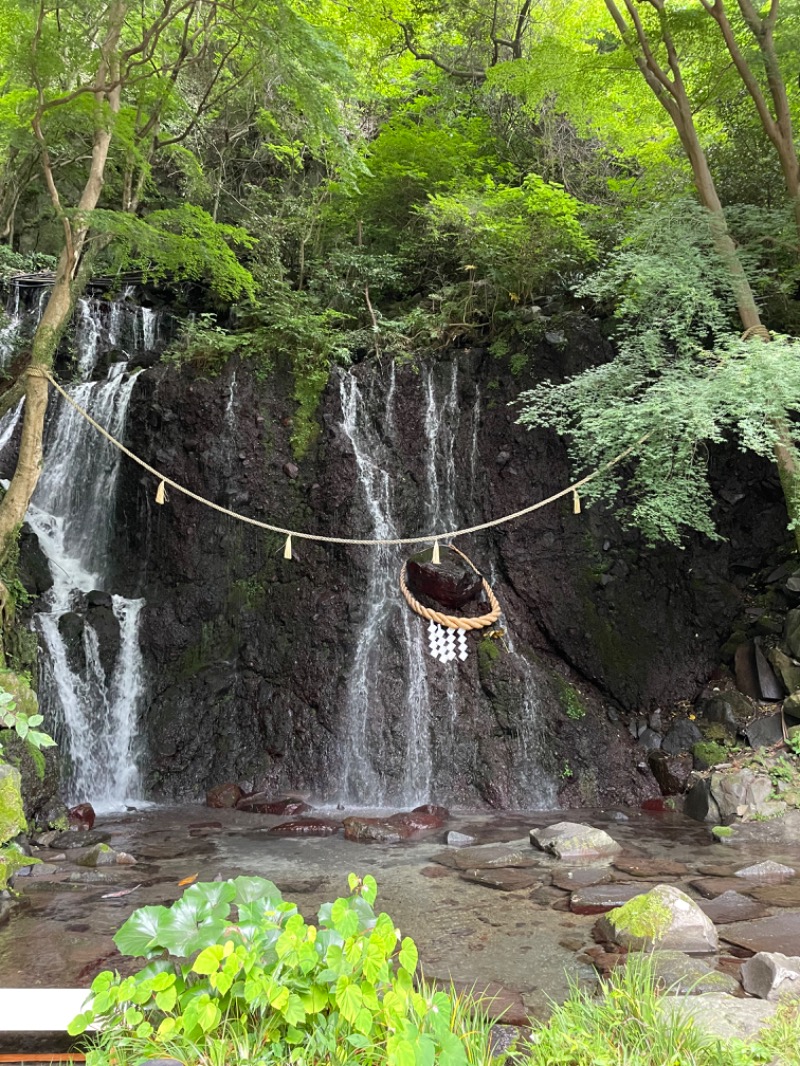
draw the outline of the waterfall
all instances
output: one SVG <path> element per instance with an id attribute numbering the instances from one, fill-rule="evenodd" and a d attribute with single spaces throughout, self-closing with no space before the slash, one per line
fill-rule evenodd
<path id="1" fill-rule="evenodd" d="M 342 798 L 350 802 L 379 806 L 394 803 L 408 804 L 427 800 L 431 786 L 430 698 L 422 653 L 422 635 L 398 600 L 396 579 L 400 564 L 399 551 L 388 546 L 370 549 L 367 558 L 368 581 L 364 618 L 359 629 L 355 656 L 348 680 L 346 703 L 346 727 Z M 393 519 L 391 483 L 386 467 L 390 442 L 381 436 L 378 423 L 368 417 L 373 405 L 365 401 L 355 375 L 349 374 L 341 377 L 342 428 L 351 443 L 356 461 L 359 488 L 371 520 L 370 537 L 390 540 L 398 535 Z M 378 684 L 387 642 L 399 643 L 402 649 L 413 649 L 397 705 L 391 708 L 392 733 L 400 743 L 398 785 L 387 781 L 385 763 L 390 746 L 380 732 L 385 716 L 379 712 Z M 392 364 L 386 397 L 387 427 L 394 430 L 393 409 L 395 374 Z"/>
<path id="2" fill-rule="evenodd" d="M 39 695 L 44 715 L 53 725 L 68 764 L 66 787 L 71 801 L 91 801 L 98 810 L 117 809 L 140 792 L 136 745 L 137 717 L 144 690 L 144 669 L 137 636 L 143 601 L 114 594 L 106 588 L 113 577 L 111 534 L 121 454 L 64 401 L 52 398 L 45 435 L 43 471 L 26 518 L 48 562 L 54 583 L 33 623 L 41 638 L 41 679 Z M 131 291 L 127 290 L 113 303 L 89 297 L 77 301 L 74 330 L 76 363 L 81 383 L 70 389 L 71 396 L 117 439 L 124 437 L 128 407 L 136 379 L 124 361 L 112 363 L 103 380 L 94 380 L 101 357 L 114 350 L 128 356 L 157 343 L 157 316 L 130 303 Z M 22 407 L 20 403 L 8 424 L 0 424 L 0 450 L 10 441 Z"/>
<path id="3" fill-rule="evenodd" d="M 371 548 L 366 556 L 367 586 L 345 698 L 343 800 L 371 806 L 402 805 L 449 798 L 457 759 L 465 760 L 469 732 L 460 717 L 471 699 L 458 664 L 436 665 L 427 653 L 424 627 L 398 595 L 397 576 L 404 555 L 395 548 Z M 447 532 L 476 519 L 480 490 L 479 437 L 482 395 L 473 381 L 464 390 L 475 398 L 465 405 L 457 358 L 423 366 L 419 379 L 423 436 L 419 446 L 424 459 L 419 515 L 421 532 Z M 393 365 L 383 392 L 379 381 L 375 395 L 364 392 L 355 374 L 341 376 L 342 430 L 353 448 L 359 492 L 371 521 L 370 537 L 387 540 L 413 532 L 399 529 L 390 472 L 401 445 L 395 409 L 396 379 Z M 535 668 L 507 636 L 506 644 L 519 692 L 514 734 L 508 739 L 508 802 L 519 808 L 552 807 L 557 789 L 544 769 L 546 748 L 541 718 L 542 692 Z M 464 457 L 462 477 L 456 464 L 459 453 Z"/>

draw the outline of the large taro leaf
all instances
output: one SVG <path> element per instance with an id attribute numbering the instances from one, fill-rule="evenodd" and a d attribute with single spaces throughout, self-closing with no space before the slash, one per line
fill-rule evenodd
<path id="1" fill-rule="evenodd" d="M 259 900 L 264 900 L 267 906 L 274 908 L 283 901 L 281 893 L 275 884 L 268 880 L 258 877 L 239 876 L 230 883 L 235 887 L 235 903 L 240 904 L 247 904 Z"/>
<path id="2" fill-rule="evenodd" d="M 203 895 L 196 893 L 192 895 L 188 892 L 161 916 L 158 931 L 158 942 L 172 954 L 186 957 L 208 945 L 216 942 L 223 934 L 228 924 L 227 919 L 230 908 L 227 902 L 220 903 L 215 907 L 209 908 Z"/>
<path id="3" fill-rule="evenodd" d="M 121 953 L 125 955 L 150 957 L 158 952 L 163 943 L 159 936 L 164 918 L 169 915 L 169 910 L 162 906 L 150 906 L 137 909 L 112 938 Z"/>

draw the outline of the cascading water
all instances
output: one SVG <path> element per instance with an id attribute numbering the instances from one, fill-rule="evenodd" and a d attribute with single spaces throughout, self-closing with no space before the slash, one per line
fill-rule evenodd
<path id="1" fill-rule="evenodd" d="M 364 610 L 347 687 L 344 743 L 345 761 L 343 800 L 373 806 L 449 799 L 450 777 L 457 745 L 464 745 L 467 731 L 459 728 L 459 714 L 470 703 L 457 664 L 436 665 L 427 653 L 423 626 L 399 598 L 396 583 L 402 555 L 392 547 L 369 549 Z M 444 533 L 474 521 L 480 483 L 478 438 L 481 419 L 481 396 L 474 383 L 467 387 L 468 404 L 463 403 L 457 358 L 448 363 L 429 364 L 420 372 L 424 467 L 419 504 L 420 532 Z M 381 404 L 373 395 L 363 395 L 357 378 L 352 374 L 341 377 L 342 428 L 354 451 L 359 489 L 372 523 L 371 536 L 383 540 L 409 534 L 408 530 L 399 531 L 391 476 L 392 456 L 399 451 L 395 409 L 395 372 L 392 366 Z M 515 731 L 509 739 L 508 802 L 517 807 L 552 807 L 556 789 L 543 767 L 545 759 L 540 718 L 540 686 L 533 665 L 506 640 L 520 692 Z M 459 477 L 458 454 L 464 455 L 464 476 Z"/>
<path id="2" fill-rule="evenodd" d="M 431 755 L 429 729 L 429 694 L 424 670 L 417 667 L 422 655 L 414 656 L 404 681 L 404 691 L 395 709 L 394 732 L 402 740 L 400 785 L 391 785 L 386 774 L 386 756 L 389 746 L 380 735 L 382 715 L 375 715 L 376 687 L 385 641 L 403 641 L 405 647 L 416 642 L 407 617 L 396 599 L 395 577 L 398 566 L 398 552 L 389 546 L 369 550 L 365 616 L 358 635 L 355 657 L 348 681 L 346 704 L 346 725 L 343 800 L 375 806 L 416 801 L 426 798 L 431 786 Z M 393 521 L 390 477 L 386 469 L 386 452 L 392 441 L 382 438 L 378 425 L 367 416 L 372 405 L 365 403 L 355 375 L 344 375 L 341 380 L 342 427 L 353 448 L 361 491 L 371 520 L 371 537 L 390 540 L 398 535 Z M 387 427 L 391 429 L 395 379 L 393 365 L 386 397 Z"/>
<path id="3" fill-rule="evenodd" d="M 68 763 L 67 788 L 72 801 L 91 801 L 99 811 L 117 808 L 140 792 L 136 745 L 137 716 L 145 682 L 137 632 L 143 601 L 105 592 L 113 568 L 109 547 L 121 454 L 63 400 L 52 400 L 46 433 L 44 467 L 27 517 L 48 562 L 54 583 L 35 622 L 43 643 L 40 700 L 48 720 L 53 722 Z M 128 406 L 136 378 L 124 360 L 111 365 L 104 380 L 90 382 L 104 353 L 131 355 L 157 340 L 155 315 L 131 304 L 128 291 L 114 303 L 88 298 L 78 302 L 75 326 L 77 367 L 82 383 L 72 389 L 71 396 L 118 440 L 124 436 Z M 0 449 L 12 437 L 13 425 L 0 430 Z"/>

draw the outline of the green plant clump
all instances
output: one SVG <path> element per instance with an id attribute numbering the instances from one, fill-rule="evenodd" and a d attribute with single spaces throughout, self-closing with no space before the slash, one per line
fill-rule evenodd
<path id="1" fill-rule="evenodd" d="M 712 740 L 697 742 L 692 749 L 692 754 L 702 768 L 709 768 L 726 761 L 728 757 L 727 749 L 723 745 Z"/>
<path id="2" fill-rule="evenodd" d="M 669 907 L 651 893 L 647 893 L 631 900 L 611 913 L 608 919 L 618 932 L 624 932 L 635 938 L 650 941 L 654 944 L 663 939 L 669 928 L 672 918 L 672 913 Z"/>
<path id="3" fill-rule="evenodd" d="M 86 1057 L 90 1066 L 110 1063 L 112 1051 L 117 1066 L 173 1056 L 183 1062 L 289 1064 L 333 1063 L 364 1066 L 378 1062 L 394 1066 L 477 1066 L 490 1060 L 487 1026 L 475 1026 L 459 998 L 415 980 L 419 955 L 412 939 L 400 935 L 389 915 L 372 910 L 377 890 L 374 878 L 349 876 L 351 895 L 321 906 L 318 926 L 306 924 L 295 905 L 284 900 L 274 884 L 257 876 L 192 885 L 172 907 L 154 906 L 137 909 L 113 938 L 122 953 L 151 960 L 136 974 L 124 979 L 105 970 L 92 983 L 92 1003 L 68 1028 L 76 1036 L 98 1020 L 104 1031 Z"/>
<path id="4" fill-rule="evenodd" d="M 598 995 L 573 986 L 567 1002 L 555 1008 L 549 1021 L 534 1031 L 528 1060 L 529 1066 L 657 1066 L 751 1066 L 778 1061 L 784 1066 L 800 1066 L 800 1006 L 796 1003 L 784 1004 L 770 1023 L 760 1032 L 756 1041 L 749 1043 L 734 1039 L 722 1040 L 702 1032 L 692 1021 L 677 1014 L 667 1014 L 662 1008 L 650 960 L 645 956 L 629 955 L 626 965 L 616 968 Z"/>
<path id="5" fill-rule="evenodd" d="M 560 677 L 556 677 L 556 682 L 558 689 L 561 704 L 568 718 L 575 720 L 580 720 L 584 718 L 586 714 L 586 708 L 579 692 L 575 687 Z"/>

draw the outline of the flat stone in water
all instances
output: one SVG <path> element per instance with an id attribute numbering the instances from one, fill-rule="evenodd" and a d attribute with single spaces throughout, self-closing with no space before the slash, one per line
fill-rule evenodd
<path id="1" fill-rule="evenodd" d="M 725 1039 L 737 1038 L 746 1040 L 756 1035 L 772 1018 L 777 1005 L 758 1000 L 748 1000 L 720 993 L 713 993 L 700 996 L 666 996 L 661 998 L 660 1005 L 668 1017 L 691 1018 L 698 1029 L 713 1036 Z"/>
<path id="2" fill-rule="evenodd" d="M 800 954 L 800 913 L 790 913 L 777 915 L 748 922 L 738 923 L 734 929 L 726 929 L 720 932 L 721 938 L 726 942 L 753 952 L 777 952 L 792 956 Z"/>
<path id="3" fill-rule="evenodd" d="M 745 879 L 714 877 L 693 879 L 688 883 L 701 895 L 708 899 L 714 899 L 726 892 L 732 891 L 750 895 L 755 891 L 756 885 L 749 885 Z"/>
<path id="4" fill-rule="evenodd" d="M 714 992 L 732 994 L 739 990 L 739 983 L 735 978 L 719 972 L 711 965 L 702 960 L 678 951 L 655 951 L 651 957 L 656 980 L 674 994 L 697 995 Z"/>
<path id="5" fill-rule="evenodd" d="M 491 844 L 474 847 L 459 848 L 436 853 L 430 860 L 455 869 L 466 870 L 489 869 L 508 867 L 526 868 L 540 865 L 537 856 L 528 849 L 522 850 L 511 845 Z"/>
<path id="6" fill-rule="evenodd" d="M 764 885 L 754 889 L 751 894 L 754 898 L 767 905 L 775 907 L 800 908 L 800 880 L 788 884 Z"/>
<path id="7" fill-rule="evenodd" d="M 720 877 L 729 878 L 734 876 L 739 868 L 735 862 L 730 864 L 702 864 L 697 866 L 698 873 L 704 876 L 711 877 Z"/>
<path id="8" fill-rule="evenodd" d="M 509 868 L 502 868 L 491 870 L 469 870 L 461 872 L 461 879 L 503 891 L 515 891 L 521 889 L 528 889 L 540 886 L 541 882 L 536 876 L 535 872 L 527 872 L 519 869 Z"/>
<path id="9" fill-rule="evenodd" d="M 762 883 L 778 884 L 788 880 L 797 874 L 793 868 L 770 860 L 736 870 L 735 876 Z"/>
<path id="10" fill-rule="evenodd" d="M 570 910 L 574 913 L 586 915 L 602 914 L 619 907 L 636 897 L 645 894 L 651 887 L 646 884 L 627 883 L 627 884 L 597 885 L 581 889 L 573 893 L 570 902 Z"/>
<path id="11" fill-rule="evenodd" d="M 615 858 L 612 864 L 615 869 L 635 877 L 650 878 L 681 876 L 689 872 L 688 866 L 681 862 L 665 859 L 631 858 Z"/>
<path id="12" fill-rule="evenodd" d="M 554 886 L 560 889 L 572 892 L 576 890 L 596 885 L 607 884 L 612 880 L 612 876 L 607 867 L 587 866 L 574 869 L 557 871 L 551 879 Z"/>
<path id="13" fill-rule="evenodd" d="M 767 916 L 769 912 L 763 905 L 748 897 L 734 891 L 726 891 L 712 900 L 704 900 L 699 903 L 700 907 L 715 924 L 719 925 L 752 920 Z"/>

